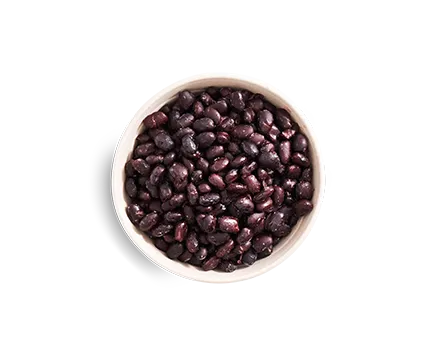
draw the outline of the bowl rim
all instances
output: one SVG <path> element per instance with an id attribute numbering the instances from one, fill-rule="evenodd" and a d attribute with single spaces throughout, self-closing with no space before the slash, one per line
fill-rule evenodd
<path id="1" fill-rule="evenodd" d="M 323 201 L 325 186 L 325 174 L 321 151 L 316 139 L 316 135 L 310 122 L 306 120 L 304 113 L 292 103 L 290 97 L 264 82 L 247 76 L 233 74 L 219 73 L 206 73 L 187 77 L 173 83 L 164 88 L 154 95 L 143 104 L 127 124 L 117 143 L 113 154 L 111 170 L 111 191 L 113 207 L 119 222 L 126 235 L 137 249 L 149 260 L 154 264 L 166 271 L 180 277 L 201 282 L 216 283 L 225 283 L 242 281 L 250 279 L 263 274 L 274 268 L 286 260 L 302 243 L 308 235 L 315 222 L 320 210 Z M 203 277 L 190 275 L 185 271 L 185 266 L 181 265 L 182 270 L 174 270 L 155 260 L 145 249 L 140 247 L 134 239 L 134 236 L 140 236 L 131 229 L 126 227 L 122 217 L 126 217 L 125 210 L 122 215 L 118 210 L 116 197 L 117 187 L 123 187 L 123 184 L 116 185 L 115 177 L 116 173 L 121 170 L 116 170 L 117 158 L 122 151 L 120 147 L 130 127 L 136 122 L 136 118 L 141 114 L 154 102 L 158 100 L 169 92 L 179 88 L 179 90 L 185 89 L 185 86 L 196 81 L 207 80 L 210 79 L 229 79 L 257 86 L 270 92 L 288 105 L 306 128 L 309 141 L 313 146 L 315 153 L 313 157 L 312 162 L 314 173 L 319 172 L 319 188 L 317 184 L 314 189 L 320 189 L 314 203 L 314 210 L 308 215 L 309 220 L 305 227 L 299 235 L 297 240 L 290 246 L 285 253 L 259 270 L 249 270 L 253 266 L 241 270 L 247 270 L 247 274 L 240 277 L 231 277 L 226 273 L 221 273 L 223 279 L 210 279 L 208 275 Z M 159 250 L 153 245 L 154 250 Z M 165 255 L 165 259 L 170 260 Z"/>

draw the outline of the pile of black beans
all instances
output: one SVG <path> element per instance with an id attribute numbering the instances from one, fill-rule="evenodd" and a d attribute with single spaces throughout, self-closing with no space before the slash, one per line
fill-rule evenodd
<path id="1" fill-rule="evenodd" d="M 300 217 L 307 215 L 313 209 L 312 198 L 314 190 L 312 179 L 312 165 L 309 158 L 308 141 L 287 110 L 276 107 L 265 99 L 263 95 L 245 90 L 226 87 L 211 87 L 201 92 L 181 91 L 174 102 L 147 116 L 143 122 L 143 132 L 137 137 L 132 157 L 125 166 L 125 191 L 129 198 L 127 213 L 133 224 L 154 242 L 156 247 L 166 253 L 168 257 L 200 267 L 204 270 L 234 271 L 239 266 L 250 266 L 258 259 L 269 256 L 283 237 L 288 235 Z"/>

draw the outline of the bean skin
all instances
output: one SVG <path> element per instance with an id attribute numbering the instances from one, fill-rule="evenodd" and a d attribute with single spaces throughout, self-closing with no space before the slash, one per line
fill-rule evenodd
<path id="1" fill-rule="evenodd" d="M 169 166 L 174 163 L 175 160 L 177 155 L 176 152 L 172 151 L 170 151 L 165 155 L 164 160 L 163 162 L 165 166 Z"/>
<path id="2" fill-rule="evenodd" d="M 265 134 L 269 133 L 274 121 L 273 116 L 271 112 L 267 110 L 263 110 L 259 112 L 257 116 L 259 129 L 263 134 Z"/>
<path id="3" fill-rule="evenodd" d="M 296 134 L 293 140 L 293 150 L 297 152 L 304 152 L 307 150 L 308 144 L 306 137 L 302 134 L 298 133 L 299 134 Z"/>
<path id="4" fill-rule="evenodd" d="M 241 147 L 246 155 L 247 155 L 252 158 L 254 158 L 258 156 L 259 152 L 257 145 L 251 142 L 246 140 L 241 143 Z"/>
<path id="5" fill-rule="evenodd" d="M 286 176 L 291 179 L 299 179 L 300 175 L 301 175 L 302 169 L 297 165 L 290 165 L 287 169 L 287 171 Z"/>
<path id="6" fill-rule="evenodd" d="M 203 183 L 198 186 L 198 191 L 203 194 L 203 193 L 207 193 L 211 192 L 212 189 L 211 189 L 210 185 L 206 183 Z"/>
<path id="7" fill-rule="evenodd" d="M 230 137 L 228 133 L 226 132 L 217 132 L 216 139 L 218 143 L 223 144 L 228 144 L 230 141 Z"/>
<path id="8" fill-rule="evenodd" d="M 230 163 L 228 159 L 224 157 L 223 158 L 219 158 L 214 161 L 211 165 L 210 167 L 210 171 L 214 173 L 217 173 L 221 171 L 226 168 L 229 164 Z"/>
<path id="9" fill-rule="evenodd" d="M 219 229 L 224 232 L 233 233 L 238 233 L 239 231 L 238 219 L 237 219 L 233 217 L 225 216 L 221 216 L 218 222 L 219 228 Z"/>
<path id="10" fill-rule="evenodd" d="M 166 202 L 168 200 L 172 197 L 173 193 L 171 186 L 167 183 L 162 183 L 159 188 L 160 198 L 162 202 Z"/>
<path id="11" fill-rule="evenodd" d="M 173 225 L 161 224 L 157 226 L 157 227 L 153 229 L 151 233 L 153 236 L 154 237 L 161 237 L 165 235 L 165 234 L 169 234 L 173 229 Z"/>
<path id="12" fill-rule="evenodd" d="M 290 160 L 291 154 L 291 146 L 289 141 L 284 141 L 280 143 L 279 151 L 280 159 L 283 164 L 288 164 Z"/>
<path id="13" fill-rule="evenodd" d="M 198 169 L 202 171 L 205 175 L 209 173 L 209 164 L 208 160 L 207 160 L 203 158 L 199 158 L 201 159 L 198 159 L 196 164 Z"/>
<path id="14" fill-rule="evenodd" d="M 170 211 L 165 214 L 164 218 L 167 222 L 171 223 L 175 223 L 180 221 L 183 220 L 184 217 L 182 213 L 177 211 Z"/>
<path id="15" fill-rule="evenodd" d="M 170 135 L 164 132 L 160 132 L 162 133 L 158 133 L 154 139 L 155 144 L 158 148 L 163 150 L 165 151 L 169 151 L 173 149 L 174 147 L 174 142 L 170 136 Z"/>
<path id="16" fill-rule="evenodd" d="M 259 157 L 259 162 L 262 167 L 272 169 L 277 169 L 280 165 L 281 162 L 279 157 L 277 153 L 273 151 L 269 152 L 262 152 Z"/>
<path id="17" fill-rule="evenodd" d="M 290 192 L 294 191 L 296 183 L 296 180 L 290 179 L 284 179 L 282 186 L 282 188 L 286 191 Z"/>
<path id="18" fill-rule="evenodd" d="M 189 252 L 191 253 L 195 253 L 198 251 L 199 247 L 199 245 L 197 237 L 195 232 L 190 232 L 186 240 L 186 246 Z"/>
<path id="19" fill-rule="evenodd" d="M 191 205 L 193 205 L 197 204 L 198 200 L 198 192 L 196 186 L 192 183 L 190 183 L 187 187 L 187 194 L 188 200 Z"/>
<path id="20" fill-rule="evenodd" d="M 237 180 L 239 176 L 238 170 L 237 169 L 233 169 L 229 171 L 228 172 L 225 176 L 225 182 L 229 184 Z"/>
<path id="21" fill-rule="evenodd" d="M 197 132 L 203 132 L 210 131 L 214 130 L 215 126 L 215 124 L 213 120 L 205 117 L 206 118 L 201 118 L 196 120 L 193 124 L 193 129 Z"/>
<path id="22" fill-rule="evenodd" d="M 237 237 L 237 243 L 241 245 L 245 244 L 246 243 L 251 240 L 254 235 L 254 232 L 249 228 L 243 228 Z"/>
<path id="23" fill-rule="evenodd" d="M 134 152 L 134 157 L 137 158 L 144 158 L 151 154 L 152 154 L 155 152 L 156 148 L 154 143 L 145 143 L 147 144 L 142 144 L 136 147 L 135 151 Z"/>
<path id="24" fill-rule="evenodd" d="M 236 91 L 231 94 L 231 105 L 238 110 L 242 110 L 245 108 L 245 104 L 242 93 L 238 91 Z"/>
<path id="25" fill-rule="evenodd" d="M 141 208 L 138 204 L 130 204 L 127 208 L 127 214 L 130 219 L 134 224 L 138 224 L 145 215 L 144 211 Z"/>
<path id="26" fill-rule="evenodd" d="M 308 200 L 312 199 L 314 191 L 313 186 L 310 182 L 306 181 L 300 181 L 300 182 L 296 184 L 295 192 L 297 199 L 308 199 Z"/>
<path id="27" fill-rule="evenodd" d="M 255 132 L 252 126 L 250 125 L 237 125 L 232 132 L 232 136 L 235 138 L 240 139 L 246 139 Z"/>
<path id="28" fill-rule="evenodd" d="M 249 192 L 254 194 L 260 192 L 261 188 L 261 185 L 257 178 L 253 175 L 250 175 L 244 179 L 244 181 L 249 191 Z"/>
<path id="29" fill-rule="evenodd" d="M 223 146 L 212 146 L 206 151 L 205 155 L 208 160 L 211 160 L 224 155 L 225 151 Z"/>
<path id="30" fill-rule="evenodd" d="M 223 261 L 218 265 L 217 269 L 221 271 L 229 273 L 234 272 L 237 268 L 237 266 L 232 263 L 228 261 Z"/>
<path id="31" fill-rule="evenodd" d="M 284 202 L 284 198 L 285 194 L 283 188 L 277 185 L 274 185 L 273 188 L 274 189 L 273 198 L 274 203 L 276 206 L 280 206 Z"/>
<path id="32" fill-rule="evenodd" d="M 219 264 L 221 259 L 215 256 L 213 256 L 204 262 L 202 266 L 202 269 L 206 271 L 214 270 Z"/>
<path id="33" fill-rule="evenodd" d="M 162 251 L 166 252 L 168 249 L 169 248 L 169 244 L 166 242 L 165 242 L 163 238 L 155 238 L 154 241 L 153 240 L 155 246 Z"/>
<path id="34" fill-rule="evenodd" d="M 211 206 L 216 204 L 220 202 L 220 195 L 217 193 L 206 193 L 208 194 L 204 194 L 199 197 L 199 204 L 203 206 Z"/>
<path id="35" fill-rule="evenodd" d="M 195 99 L 194 95 L 191 92 L 187 91 L 183 91 L 181 92 L 180 92 L 178 97 L 178 101 L 180 105 L 184 110 L 188 110 L 192 105 L 194 103 Z"/>
<path id="36" fill-rule="evenodd" d="M 168 117 L 164 113 L 159 111 L 160 112 L 155 112 L 147 116 L 143 121 L 145 128 L 150 129 L 154 129 L 167 123 L 168 121 Z"/>
<path id="37" fill-rule="evenodd" d="M 189 261 L 192 257 L 192 254 L 187 250 L 183 252 L 178 258 L 179 261 L 184 262 L 184 263 Z"/>
<path id="38" fill-rule="evenodd" d="M 248 176 L 257 169 L 258 165 L 255 161 L 253 161 L 248 164 L 242 167 L 241 172 L 241 176 L 244 178 Z"/>
<path id="39" fill-rule="evenodd" d="M 270 186 L 268 187 L 267 187 L 262 191 L 254 196 L 253 198 L 254 202 L 259 203 L 261 203 L 265 201 L 270 197 L 271 197 L 274 192 L 274 187 Z"/>
<path id="40" fill-rule="evenodd" d="M 255 118 L 255 114 L 254 110 L 250 108 L 245 108 L 242 117 L 243 122 L 247 123 L 251 123 L 254 122 Z"/>
<path id="41" fill-rule="evenodd" d="M 289 113 L 284 109 L 277 109 L 275 116 L 275 119 L 278 126 L 283 130 L 289 129 L 292 128 L 292 119 Z"/>
<path id="42" fill-rule="evenodd" d="M 296 152 L 292 154 L 292 159 L 293 163 L 302 167 L 308 167 L 310 166 L 310 162 L 308 158 L 303 154 L 298 152 Z"/>
<path id="43" fill-rule="evenodd" d="M 211 233 L 215 231 L 216 225 L 216 217 L 212 215 L 208 214 L 207 215 L 203 214 L 201 214 L 197 216 L 197 223 L 198 223 L 201 230 L 206 233 Z"/>
<path id="44" fill-rule="evenodd" d="M 209 147 L 213 144 L 216 139 L 216 135 L 212 132 L 203 132 L 198 135 L 197 134 L 196 140 L 200 148 L 204 149 Z"/>
<path id="45" fill-rule="evenodd" d="M 135 170 L 141 175 L 148 176 L 151 170 L 151 166 L 147 164 L 145 160 L 141 159 L 137 159 L 132 161 L 132 165 Z"/>
<path id="46" fill-rule="evenodd" d="M 204 111 L 204 115 L 208 118 L 212 120 L 215 124 L 219 124 L 221 119 L 221 115 L 220 114 L 216 109 L 211 106 L 208 106 Z"/>
<path id="47" fill-rule="evenodd" d="M 159 215 L 155 212 L 153 212 L 148 214 L 140 221 L 139 226 L 140 230 L 143 231 L 149 231 L 158 224 L 158 223 L 160 219 Z"/>
<path id="48" fill-rule="evenodd" d="M 194 104 L 193 108 L 194 114 L 196 117 L 200 117 L 204 115 L 204 107 L 202 103 L 203 102 L 197 101 Z"/>
<path id="49" fill-rule="evenodd" d="M 260 253 L 265 250 L 271 246 L 272 246 L 273 241 L 272 240 L 272 236 L 268 235 L 261 234 L 254 237 L 252 241 L 252 245 L 254 249 L 257 253 Z"/>
<path id="50" fill-rule="evenodd" d="M 260 212 L 263 212 L 268 213 L 272 212 L 274 208 L 272 199 L 270 198 L 269 198 L 263 202 L 259 203 L 256 204 L 256 210 Z"/>
<path id="51" fill-rule="evenodd" d="M 303 181 L 305 181 L 312 182 L 313 178 L 312 170 L 311 168 L 307 168 L 306 170 L 305 168 L 301 175 L 300 179 Z"/>
<path id="52" fill-rule="evenodd" d="M 216 188 L 220 190 L 224 190 L 226 186 L 225 183 L 220 175 L 216 174 L 211 174 L 208 179 L 209 183 L 213 185 Z"/>
<path id="53" fill-rule="evenodd" d="M 219 126 L 220 128 L 221 129 L 226 132 L 232 132 L 235 126 L 235 122 L 232 118 L 228 117 L 221 121 Z"/>
<path id="54" fill-rule="evenodd" d="M 226 101 L 222 100 L 220 100 L 215 103 L 211 105 L 214 109 L 216 109 L 219 113 L 223 115 L 227 112 L 228 108 Z"/>
<path id="55" fill-rule="evenodd" d="M 233 249 L 235 244 L 233 240 L 231 239 L 230 238 L 227 242 L 220 247 L 219 248 L 216 252 L 216 256 L 219 258 L 222 258 L 229 253 Z"/>
<path id="56" fill-rule="evenodd" d="M 240 183 L 232 183 L 227 186 L 227 191 L 232 193 L 241 194 L 247 193 L 247 187 L 244 185 Z"/>
<path id="57" fill-rule="evenodd" d="M 296 131 L 289 129 L 282 131 L 281 134 L 281 138 L 288 140 L 290 140 L 295 136 L 296 132 Z"/>
<path id="58" fill-rule="evenodd" d="M 231 161 L 230 166 L 233 168 L 239 168 L 243 166 L 247 163 L 248 159 L 249 158 L 244 155 L 238 155 Z"/>
<path id="59" fill-rule="evenodd" d="M 201 247 L 196 253 L 195 256 L 196 258 L 202 261 L 207 257 L 208 253 L 207 249 L 205 247 Z"/>
<path id="60" fill-rule="evenodd" d="M 159 165 L 155 167 L 151 173 L 150 178 L 150 183 L 154 186 L 158 186 L 162 181 L 165 175 L 166 170 L 164 166 L 160 165 Z"/>
<path id="61" fill-rule="evenodd" d="M 188 225 L 184 222 L 179 222 L 175 227 L 174 237 L 176 241 L 181 242 L 183 242 L 187 234 L 188 229 Z"/>
<path id="62" fill-rule="evenodd" d="M 251 249 L 244 253 L 242 260 L 243 264 L 247 266 L 253 265 L 257 259 L 257 254 Z"/>
<path id="63" fill-rule="evenodd" d="M 214 100 L 208 92 L 202 92 L 199 97 L 200 101 L 206 106 L 208 106 L 214 104 L 215 102 Z"/>

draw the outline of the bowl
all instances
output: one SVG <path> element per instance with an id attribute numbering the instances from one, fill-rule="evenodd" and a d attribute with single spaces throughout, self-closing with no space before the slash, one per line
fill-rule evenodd
<path id="1" fill-rule="evenodd" d="M 116 148 L 112 168 L 112 194 L 115 210 L 122 227 L 135 246 L 150 260 L 158 266 L 174 274 L 190 279 L 207 282 L 218 283 L 234 282 L 248 279 L 262 274 L 277 266 L 293 253 L 307 236 L 316 218 L 322 201 L 323 189 L 323 169 L 316 141 L 309 125 L 298 109 L 286 98 L 274 89 L 265 84 L 250 79 L 229 75 L 199 75 L 178 82 L 162 90 L 148 101 L 140 108 L 126 128 Z M 156 248 L 150 239 L 139 231 L 131 222 L 126 214 L 127 200 L 124 189 L 124 167 L 132 152 L 137 135 L 141 132 L 143 119 L 151 113 L 158 110 L 164 105 L 175 98 L 180 90 L 199 90 L 210 86 L 227 86 L 246 89 L 256 93 L 262 93 L 273 105 L 287 109 L 309 140 L 310 156 L 313 168 L 313 181 L 315 189 L 313 200 L 314 208 L 311 213 L 299 220 L 289 235 L 284 238 L 274 249 L 270 256 L 256 261 L 252 266 L 240 268 L 231 273 L 212 271 L 204 271 L 194 266 L 169 259 L 163 252 Z"/>

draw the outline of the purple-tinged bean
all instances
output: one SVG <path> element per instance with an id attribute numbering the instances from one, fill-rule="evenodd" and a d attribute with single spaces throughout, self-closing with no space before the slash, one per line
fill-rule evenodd
<path id="1" fill-rule="evenodd" d="M 282 188 L 286 191 L 290 192 L 294 191 L 296 183 L 297 183 L 296 180 L 290 179 L 286 178 L 288 179 L 284 179 L 282 184 Z"/>
<path id="2" fill-rule="evenodd" d="M 216 227 L 216 217 L 210 214 L 199 214 L 196 218 L 198 224 L 201 230 L 206 233 L 211 233 L 215 231 Z"/>
<path id="3" fill-rule="evenodd" d="M 150 183 L 154 186 L 158 186 L 162 181 L 164 177 L 166 172 L 166 168 L 165 167 L 161 165 L 157 165 L 153 170 L 151 173 L 150 178 Z"/>
<path id="4" fill-rule="evenodd" d="M 272 254 L 273 250 L 273 245 L 269 246 L 266 249 L 259 253 L 258 254 L 257 258 L 260 259 L 262 259 Z"/>
<path id="5" fill-rule="evenodd" d="M 302 170 L 300 166 L 296 165 L 291 165 L 287 167 L 287 169 L 286 176 L 291 179 L 297 179 L 300 177 Z"/>
<path id="6" fill-rule="evenodd" d="M 296 132 L 294 130 L 288 129 L 286 130 L 284 130 L 281 134 L 281 136 L 283 139 L 290 140 L 295 136 Z"/>
<path id="7" fill-rule="evenodd" d="M 263 202 L 259 203 L 256 204 L 256 209 L 258 212 L 262 212 L 269 213 L 273 211 L 274 210 L 273 201 L 270 197 Z"/>
<path id="8" fill-rule="evenodd" d="M 179 222 L 175 227 L 174 237 L 176 241 L 181 242 L 184 240 L 187 234 L 188 229 L 188 225 L 184 222 Z"/>
<path id="9" fill-rule="evenodd" d="M 232 118 L 228 117 L 226 117 L 220 122 L 219 127 L 222 130 L 226 132 L 232 132 L 235 126 L 235 122 Z"/>
<path id="10" fill-rule="evenodd" d="M 154 129 L 167 123 L 168 121 L 168 117 L 162 112 L 158 111 L 151 114 L 146 117 L 143 121 L 145 128 L 150 129 Z"/>
<path id="11" fill-rule="evenodd" d="M 172 244 L 171 244 L 166 253 L 169 258 L 171 259 L 175 259 L 179 257 L 184 251 L 184 248 L 182 244 L 180 243 L 174 243 Z"/>
<path id="12" fill-rule="evenodd" d="M 165 242 L 169 244 L 171 244 L 175 242 L 174 240 L 174 236 L 170 234 L 167 234 L 162 237 Z"/>
<path id="13" fill-rule="evenodd" d="M 219 228 L 219 229 L 224 232 L 233 233 L 237 233 L 239 232 L 239 228 L 238 219 L 228 216 L 221 216 L 218 222 Z"/>
<path id="14" fill-rule="evenodd" d="M 152 212 L 148 214 L 140 221 L 139 225 L 139 229 L 142 231 L 149 231 L 158 224 L 158 223 L 160 219 L 159 215 L 155 212 Z"/>
<path id="15" fill-rule="evenodd" d="M 230 235 L 227 233 L 221 232 L 218 232 L 214 233 L 210 233 L 206 235 L 206 238 L 208 242 L 216 246 L 222 245 L 223 244 L 230 239 Z"/>
<path id="16" fill-rule="evenodd" d="M 132 223 L 137 224 L 142 220 L 145 215 L 144 211 L 141 208 L 138 204 L 130 204 L 127 208 L 127 214 Z"/>
<path id="17" fill-rule="evenodd" d="M 207 257 L 208 253 L 207 249 L 205 247 L 201 247 L 195 254 L 196 258 L 202 261 Z"/>
<path id="18" fill-rule="evenodd" d="M 230 163 L 228 159 L 224 157 L 223 158 L 219 158 L 214 161 L 211 165 L 210 167 L 210 171 L 214 173 L 217 173 L 225 169 L 229 164 Z"/>
<path id="19" fill-rule="evenodd" d="M 212 132 L 203 132 L 198 135 L 197 135 L 195 139 L 201 149 L 204 149 L 209 147 L 213 144 L 216 139 L 216 135 Z"/>
<path id="20" fill-rule="evenodd" d="M 241 143 L 241 147 L 246 155 L 247 155 L 252 158 L 254 158 L 258 156 L 259 152 L 257 145 L 253 143 L 248 140 L 246 140 Z"/>
<path id="21" fill-rule="evenodd" d="M 145 158 L 147 164 L 151 165 L 163 163 L 164 157 L 163 155 L 150 155 Z"/>
<path id="22" fill-rule="evenodd" d="M 278 128 L 274 125 L 273 125 L 270 130 L 267 134 L 268 138 L 273 142 L 277 142 L 278 138 L 280 134 L 280 132 Z"/>
<path id="23" fill-rule="evenodd" d="M 206 193 L 208 194 L 204 194 L 199 197 L 199 204 L 203 206 L 211 206 L 216 204 L 220 202 L 221 198 L 219 194 L 217 193 Z"/>
<path id="24" fill-rule="evenodd" d="M 154 153 L 156 149 L 155 144 L 151 142 L 150 143 L 142 144 L 136 147 L 135 151 L 134 152 L 134 157 L 137 158 L 144 158 Z"/>
<path id="25" fill-rule="evenodd" d="M 270 130 L 273 125 L 274 120 L 271 112 L 267 110 L 263 110 L 258 113 L 257 117 L 259 130 L 263 133 L 265 134 L 269 133 Z"/>
<path id="26" fill-rule="evenodd" d="M 198 169 L 202 171 L 205 175 L 209 173 L 209 162 L 205 158 L 201 158 L 197 160 L 196 165 Z"/>
<path id="27" fill-rule="evenodd" d="M 239 176 L 238 170 L 236 169 L 231 169 L 233 170 L 229 170 L 228 172 L 225 176 L 225 182 L 229 184 L 237 180 Z"/>
<path id="28" fill-rule="evenodd" d="M 244 155 L 238 155 L 231 161 L 230 166 L 233 168 L 239 168 L 243 166 L 247 163 L 248 159 L 248 157 Z"/>
<path id="29" fill-rule="evenodd" d="M 191 225 L 195 223 L 195 215 L 192 207 L 186 205 L 183 207 L 183 211 L 185 218 L 186 222 Z"/>
<path id="30" fill-rule="evenodd" d="M 224 155 L 225 151 L 223 146 L 216 145 L 209 148 L 207 150 L 205 154 L 205 157 L 209 160 L 211 160 Z"/>
<path id="31" fill-rule="evenodd" d="M 248 192 L 248 190 L 246 186 L 240 183 L 234 183 L 236 182 L 229 184 L 226 189 L 227 189 L 228 192 L 238 194 L 244 194 Z"/>
<path id="32" fill-rule="evenodd" d="M 200 170 L 195 170 L 191 175 L 191 183 L 192 181 L 195 185 L 199 185 L 203 180 L 203 172 Z"/>
<path id="33" fill-rule="evenodd" d="M 217 269 L 221 271 L 229 273 L 234 272 L 237 268 L 238 267 L 229 261 L 223 261 L 218 265 Z"/>
<path id="34" fill-rule="evenodd" d="M 202 92 L 199 97 L 200 101 L 206 106 L 208 106 L 215 103 L 214 99 L 211 96 L 208 92 Z"/>
<path id="35" fill-rule="evenodd" d="M 310 162 L 308 158 L 303 154 L 298 152 L 296 152 L 292 154 L 292 159 L 293 163 L 302 167 L 308 167 L 310 166 Z"/>
<path id="36" fill-rule="evenodd" d="M 296 184 L 295 193 L 297 199 L 308 199 L 308 200 L 312 199 L 314 191 L 313 185 L 310 182 L 306 181 L 300 181 L 300 182 Z"/>
<path id="37" fill-rule="evenodd" d="M 154 139 L 154 142 L 157 147 L 162 150 L 167 151 L 171 151 L 174 147 L 175 146 L 174 142 L 168 133 L 162 132 L 158 133 Z"/>
<path id="38" fill-rule="evenodd" d="M 192 257 L 192 253 L 191 253 L 187 250 L 183 252 L 178 258 L 179 261 L 184 262 L 184 263 L 189 261 Z"/>
<path id="39" fill-rule="evenodd" d="M 256 236 L 255 236 L 252 241 L 252 245 L 254 249 L 257 253 L 260 253 L 270 247 L 273 243 L 272 236 L 265 234 L 261 234 Z"/>
<path id="40" fill-rule="evenodd" d="M 280 108 L 276 110 L 275 119 L 276 123 L 282 130 L 291 129 L 292 127 L 292 119 L 289 113 L 284 109 L 280 109 Z"/>
<path id="41" fill-rule="evenodd" d="M 196 186 L 192 183 L 190 183 L 187 187 L 187 197 L 190 204 L 193 205 L 197 204 L 198 200 L 198 192 Z"/>
<path id="42" fill-rule="evenodd" d="M 197 146 L 192 136 L 188 135 L 183 136 L 182 141 L 181 150 L 183 154 L 189 157 L 194 157 L 194 156 L 197 151 Z"/>
<path id="43" fill-rule="evenodd" d="M 184 191 L 182 190 L 186 187 L 188 180 L 188 170 L 183 164 L 179 163 L 175 162 L 177 163 L 173 163 L 169 169 L 169 177 L 174 186 L 177 190 L 178 191 Z"/>
<path id="44" fill-rule="evenodd" d="M 240 147 L 237 143 L 233 142 L 231 142 L 228 146 L 228 151 L 235 156 L 239 154 L 241 151 Z"/>
<path id="45" fill-rule="evenodd" d="M 226 144 L 230 142 L 230 137 L 228 133 L 226 132 L 217 132 L 216 139 L 218 143 L 222 144 Z"/>
<path id="46" fill-rule="evenodd" d="M 134 198 L 137 194 L 138 193 L 136 184 L 134 179 L 132 178 L 127 178 L 125 182 L 125 190 L 127 194 L 130 198 Z"/>
<path id="47" fill-rule="evenodd" d="M 174 141 L 178 141 L 180 142 L 183 137 L 187 135 L 191 136 L 192 138 L 195 134 L 195 132 L 192 128 L 188 127 L 186 127 L 178 130 L 173 136 Z"/>
<path id="48" fill-rule="evenodd" d="M 208 259 L 202 264 L 202 268 L 204 271 L 208 271 L 213 270 L 219 265 L 221 259 L 215 256 L 212 256 L 212 257 Z"/>
<path id="49" fill-rule="evenodd" d="M 173 229 L 173 225 L 167 224 L 161 224 L 159 225 L 153 229 L 151 233 L 153 237 L 161 237 L 165 235 L 165 234 L 169 234 Z"/>
<path id="50" fill-rule="evenodd" d="M 222 115 L 224 115 L 228 110 L 228 106 L 225 100 L 220 100 L 211 105 L 211 107 L 215 109 Z"/>
<path id="51" fill-rule="evenodd" d="M 165 166 L 169 166 L 173 164 L 175 160 L 177 155 L 175 151 L 169 151 L 165 156 L 163 162 Z"/>
<path id="52" fill-rule="evenodd" d="M 247 123 L 251 123 L 254 122 L 255 118 L 255 113 L 251 108 L 247 108 L 243 110 L 242 118 L 243 122 Z"/>
<path id="53" fill-rule="evenodd" d="M 243 245 L 251 240 L 254 235 L 254 232 L 249 228 L 242 228 L 242 229 L 237 237 L 237 243 L 241 245 Z"/>
<path id="54" fill-rule="evenodd" d="M 190 160 L 184 157 L 182 157 L 182 161 L 185 167 L 187 168 L 189 173 L 192 173 L 195 169 L 194 163 Z"/>
<path id="55" fill-rule="evenodd" d="M 284 201 L 285 192 L 284 191 L 280 186 L 276 185 L 273 186 L 274 191 L 273 196 L 273 201 L 276 206 L 280 206 Z"/>
<path id="56" fill-rule="evenodd" d="M 243 197 L 239 197 L 235 202 L 234 205 L 241 214 L 249 214 L 253 213 L 254 209 L 255 206 L 250 197 L 251 196 L 241 196 Z"/>
<path id="57" fill-rule="evenodd" d="M 186 237 L 186 247 L 190 253 L 195 253 L 198 251 L 199 247 L 199 243 L 195 232 L 190 232 L 188 235 L 187 239 Z"/>
<path id="58" fill-rule="evenodd" d="M 172 197 L 173 193 L 171 186 L 167 183 L 162 183 L 159 188 L 160 198 L 162 202 L 164 202 L 168 200 Z"/>
<path id="59" fill-rule="evenodd" d="M 179 105 L 185 110 L 188 110 L 193 104 L 195 100 L 194 94 L 186 90 L 179 93 L 178 100 Z"/>
<path id="60" fill-rule="evenodd" d="M 305 181 L 312 182 L 313 178 L 312 168 L 306 168 L 302 173 L 300 179 L 300 180 Z"/>
<path id="61" fill-rule="evenodd" d="M 209 184 L 207 183 L 203 183 L 198 186 L 198 191 L 203 194 L 204 193 L 208 193 L 212 190 Z"/>
<path id="62" fill-rule="evenodd" d="M 148 192 L 143 190 L 139 190 L 137 194 L 137 199 L 138 199 L 144 202 L 149 203 L 151 201 L 151 197 L 149 193 Z"/>
<path id="63" fill-rule="evenodd" d="M 253 175 L 250 175 L 245 178 L 244 177 L 244 182 L 246 185 L 250 193 L 256 193 L 260 192 L 261 188 L 261 185 L 257 178 Z"/>
<path id="64" fill-rule="evenodd" d="M 147 164 L 145 160 L 138 158 L 140 159 L 133 160 L 132 163 L 133 168 L 140 174 L 146 176 L 148 176 L 151 170 L 151 166 Z"/>
<path id="65" fill-rule="evenodd" d="M 294 210 L 297 217 L 305 216 L 306 215 L 311 212 L 313 208 L 313 205 L 309 200 L 304 199 L 297 201 L 294 205 Z"/>
<path id="66" fill-rule="evenodd" d="M 284 141 L 280 143 L 279 149 L 279 153 L 280 159 L 283 164 L 288 164 L 290 160 L 291 154 L 291 145 L 289 141 Z"/>
<path id="67" fill-rule="evenodd" d="M 235 138 L 240 139 L 246 139 L 251 135 L 254 133 L 254 128 L 250 125 L 249 125 L 246 124 L 236 125 L 232 132 L 232 136 Z"/>
<path id="68" fill-rule="evenodd" d="M 204 107 L 202 103 L 203 102 L 197 101 L 194 104 L 193 108 L 194 116 L 198 118 L 204 115 Z"/>
<path id="69" fill-rule="evenodd" d="M 214 108 L 212 106 L 208 106 L 204 111 L 204 116 L 212 120 L 214 123 L 216 125 L 220 123 L 221 117 L 220 113 Z"/>
<path id="70" fill-rule="evenodd" d="M 243 179 L 244 178 L 250 175 L 258 168 L 258 164 L 254 161 L 252 161 L 252 162 L 242 167 L 241 171 L 241 175 Z"/>
<path id="71" fill-rule="evenodd" d="M 269 152 L 262 152 L 259 157 L 259 163 L 261 167 L 272 169 L 277 169 L 280 165 L 281 164 L 280 159 L 277 153 L 273 151 Z"/>
<path id="72" fill-rule="evenodd" d="M 216 174 L 210 174 L 208 178 L 209 183 L 215 187 L 220 190 L 224 190 L 226 186 L 224 181 L 222 177 L 220 175 Z"/>
<path id="73" fill-rule="evenodd" d="M 249 250 L 243 254 L 242 261 L 243 264 L 247 266 L 253 265 L 257 259 L 257 254 L 251 249 Z"/>
<path id="74" fill-rule="evenodd" d="M 168 222 L 171 223 L 175 223 L 180 221 L 183 220 L 184 217 L 182 213 L 177 211 L 169 211 L 164 215 L 164 219 Z"/>
<path id="75" fill-rule="evenodd" d="M 233 240 L 231 239 L 229 239 L 226 243 L 219 247 L 217 251 L 216 250 L 216 255 L 218 258 L 222 258 L 229 253 L 233 249 L 235 244 Z"/>
<path id="76" fill-rule="evenodd" d="M 205 117 L 206 118 L 201 118 L 196 120 L 193 124 L 193 129 L 197 132 L 203 132 L 210 131 L 214 130 L 215 126 L 215 124 L 213 120 Z"/>
<path id="77" fill-rule="evenodd" d="M 166 252 L 168 250 L 169 246 L 169 244 L 162 238 L 155 238 L 153 241 L 156 248 L 160 249 L 162 251 Z"/>
<path id="78" fill-rule="evenodd" d="M 240 91 L 236 91 L 231 94 L 231 104 L 235 109 L 239 110 L 243 110 L 245 107 L 245 101 L 244 101 L 242 93 Z"/>

